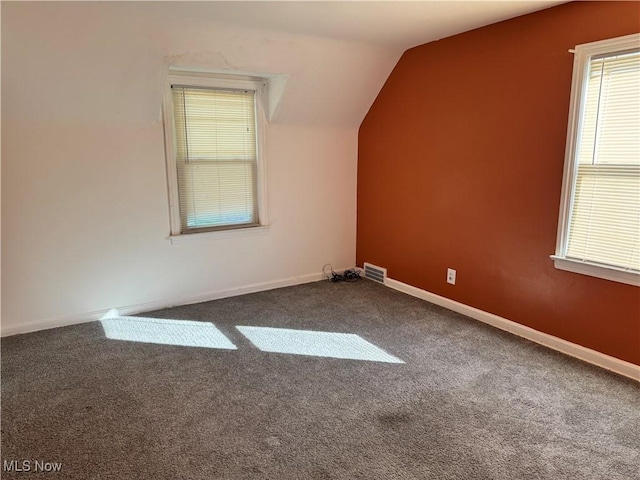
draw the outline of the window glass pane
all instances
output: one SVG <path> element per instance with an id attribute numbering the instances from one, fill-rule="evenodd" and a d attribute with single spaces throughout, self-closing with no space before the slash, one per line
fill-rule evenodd
<path id="1" fill-rule="evenodd" d="M 582 121 L 582 129 L 579 144 L 579 164 L 640 164 L 640 51 L 591 60 L 590 65 Z"/>
<path id="2" fill-rule="evenodd" d="M 258 223 L 257 206 L 257 157 L 255 103 L 255 92 L 251 90 L 227 90 L 173 86 L 172 91 L 174 110 L 175 142 L 181 224 L 183 230 Z"/>
<path id="3" fill-rule="evenodd" d="M 591 60 L 589 64 L 578 144 L 578 160 L 576 181 L 571 212 L 566 257 L 603 264 L 636 271 L 640 270 L 640 51 L 619 53 Z"/>

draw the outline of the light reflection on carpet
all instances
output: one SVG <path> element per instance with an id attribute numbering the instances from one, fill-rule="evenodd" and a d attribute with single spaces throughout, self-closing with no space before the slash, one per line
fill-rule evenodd
<path id="1" fill-rule="evenodd" d="M 100 320 L 107 338 L 117 340 L 168 345 L 234 350 L 238 348 L 218 329 L 212 323 L 183 320 L 160 319 L 141 317 L 111 316 Z"/>
<path id="2" fill-rule="evenodd" d="M 269 352 L 347 359 L 394 363 L 404 363 L 403 361 L 372 344 L 355 334 L 313 331 L 263 327 L 243 326 L 235 327 L 256 346 L 259 350 Z"/>

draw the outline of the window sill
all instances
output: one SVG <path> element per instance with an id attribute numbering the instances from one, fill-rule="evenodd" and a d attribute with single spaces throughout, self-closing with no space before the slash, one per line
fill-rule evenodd
<path id="1" fill-rule="evenodd" d="M 269 232 L 270 226 L 268 225 L 261 225 L 261 226 L 223 230 L 195 233 L 176 235 L 172 235 L 168 237 L 172 244 L 187 242 L 198 240 L 205 240 L 227 238 L 233 238 L 260 235 L 264 235 Z"/>
<path id="2" fill-rule="evenodd" d="M 555 268 L 562 270 L 618 282 L 636 286 L 640 286 L 640 274 L 632 271 L 615 268 L 592 263 L 584 262 L 554 255 L 551 255 Z"/>

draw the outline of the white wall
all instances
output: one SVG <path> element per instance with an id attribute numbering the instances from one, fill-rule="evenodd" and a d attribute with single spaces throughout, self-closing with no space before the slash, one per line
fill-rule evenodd
<path id="1" fill-rule="evenodd" d="M 336 267 L 351 267 L 355 261 L 357 127 L 402 52 L 362 44 L 219 25 L 206 13 L 207 3 L 122 3 L 118 2 L 26 3 L 2 3 L 2 335 L 93 319 L 106 309 L 128 307 L 131 311 L 309 280 L 329 261 Z M 290 76 L 278 115 L 269 125 L 267 141 L 268 206 L 271 229 L 266 235 L 170 243 L 166 177 L 161 110 L 162 91 L 169 65 L 177 65 L 277 73 Z"/>

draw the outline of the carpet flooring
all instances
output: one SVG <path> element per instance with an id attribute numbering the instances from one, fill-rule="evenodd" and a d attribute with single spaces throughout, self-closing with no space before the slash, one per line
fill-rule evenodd
<path id="1" fill-rule="evenodd" d="M 207 346 L 171 345 L 172 332 L 184 331 L 180 323 L 152 322 L 163 341 L 155 344 L 149 333 L 135 341 L 122 339 L 122 323 L 115 323 L 121 337 L 107 338 L 102 323 L 95 322 L 2 338 L 2 478 L 127 479 L 588 479 L 640 479 L 640 384 L 565 356 L 444 309 L 365 280 L 355 283 L 314 283 L 148 313 L 140 317 L 209 322 Z M 304 355 L 306 335 L 293 353 L 277 353 L 282 343 L 276 329 L 288 329 L 291 339 L 299 338 L 294 330 L 350 334 L 345 343 L 334 342 L 334 336 L 322 336 L 330 343 L 323 356 Z M 355 341 L 367 355 L 385 354 L 395 362 L 330 357 L 337 347 L 347 351 Z M 61 472 L 35 471 L 36 462 L 61 462 Z M 257 336 L 274 351 L 261 351 L 241 330 Z M 227 339 L 226 348 L 210 348 L 220 336 Z M 30 472 L 16 472 L 26 459 Z M 175 334 L 190 342 L 189 334 Z"/>

